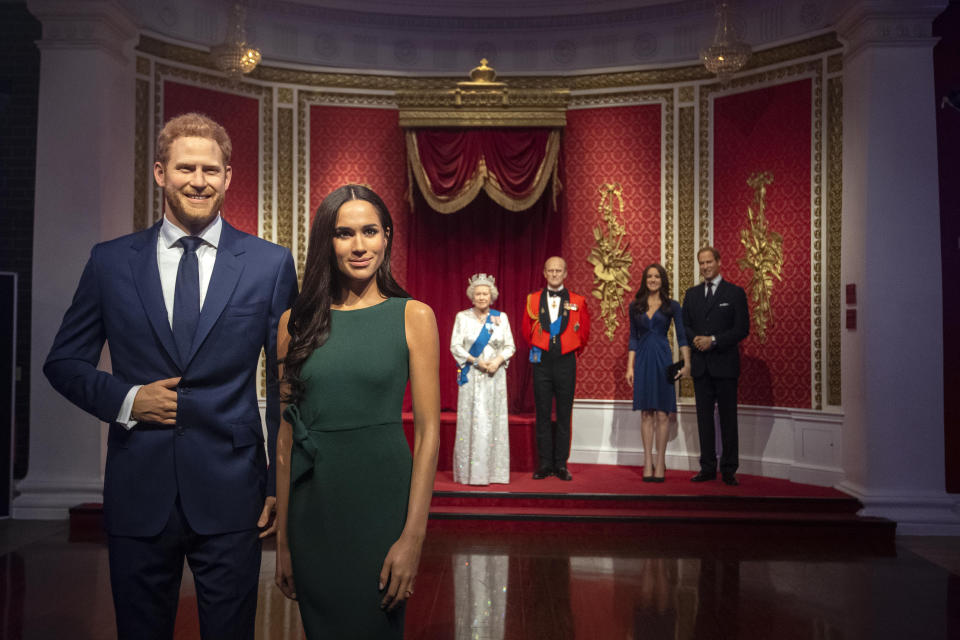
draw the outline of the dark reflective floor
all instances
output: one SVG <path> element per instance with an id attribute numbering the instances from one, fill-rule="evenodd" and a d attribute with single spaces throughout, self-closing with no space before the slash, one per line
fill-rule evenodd
<path id="1" fill-rule="evenodd" d="M 624 535 L 608 524 L 593 533 L 570 535 L 558 532 L 520 532 L 502 533 L 431 530 L 425 549 L 415 594 L 407 613 L 407 638 L 550 639 L 581 638 L 778 638 L 852 639 L 857 638 L 960 638 L 960 538 L 900 538 L 894 555 L 880 556 L 858 549 L 857 540 L 816 541 L 656 539 Z M 0 639 L 114 638 L 106 549 L 99 543 L 67 543 L 67 524 L 0 520 Z M 265 551 L 257 639 L 302 638 L 296 607 L 272 587 L 273 552 Z M 188 573 L 183 585 L 177 639 L 197 638 L 195 597 Z"/>

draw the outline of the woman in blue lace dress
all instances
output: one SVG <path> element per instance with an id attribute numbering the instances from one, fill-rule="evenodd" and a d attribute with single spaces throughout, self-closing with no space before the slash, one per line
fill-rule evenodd
<path id="1" fill-rule="evenodd" d="M 668 297 L 669 286 L 668 277 L 663 266 L 655 263 L 646 267 L 640 288 L 630 306 L 630 335 L 626 379 L 633 388 L 633 411 L 641 411 L 641 433 L 644 451 L 643 482 L 663 482 L 665 475 L 665 454 L 670 414 L 677 412 L 675 384 L 666 379 L 666 369 L 673 361 L 667 332 L 672 321 L 684 364 L 676 379 L 690 376 L 690 351 L 682 321 L 681 305 Z M 656 450 L 656 463 L 654 463 L 654 446 Z"/>

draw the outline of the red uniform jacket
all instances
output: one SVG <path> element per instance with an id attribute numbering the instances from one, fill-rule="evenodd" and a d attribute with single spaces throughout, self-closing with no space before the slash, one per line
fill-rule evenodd
<path id="1" fill-rule="evenodd" d="M 582 353 L 589 336 L 589 316 L 585 298 L 565 288 L 562 290 L 560 344 L 563 355 L 575 350 L 578 356 Z M 526 326 L 525 337 L 528 343 L 545 351 L 550 349 L 550 319 L 545 288 L 528 295 L 526 305 Z"/>

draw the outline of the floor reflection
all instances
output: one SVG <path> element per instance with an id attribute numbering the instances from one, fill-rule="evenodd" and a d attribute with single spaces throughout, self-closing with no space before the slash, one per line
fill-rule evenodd
<path id="1" fill-rule="evenodd" d="M 509 555 L 468 554 L 455 554 L 452 559 L 455 594 L 455 615 L 456 623 L 454 636 L 456 640 L 502 640 L 504 635 L 509 576 Z"/>
<path id="2" fill-rule="evenodd" d="M 960 639 L 960 575 L 898 546 L 895 555 L 839 548 L 835 540 L 799 541 L 674 540 L 665 538 L 634 538 L 599 528 L 590 534 L 430 530 L 425 546 L 415 594 L 408 607 L 406 640 L 465 639 L 525 640 L 536 639 L 664 639 L 763 638 L 816 640 L 893 638 Z M 2 544 L 17 523 L 0 522 L 0 636 L 5 640 L 94 640 L 115 638 L 105 546 L 95 543 L 69 543 L 63 527 L 26 540 Z M 275 554 L 268 548 L 264 551 L 256 640 L 302 640 L 303 634 L 296 603 L 283 597 L 273 584 Z M 188 573 L 184 578 L 175 638 L 181 640 L 199 638 L 196 620 L 196 596 Z M 943 554 L 960 542 L 955 538 L 943 541 Z"/>

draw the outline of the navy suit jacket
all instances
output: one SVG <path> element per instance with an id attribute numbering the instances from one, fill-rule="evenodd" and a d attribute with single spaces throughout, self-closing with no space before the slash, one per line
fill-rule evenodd
<path id="1" fill-rule="evenodd" d="M 691 373 L 694 378 L 706 375 L 718 378 L 738 378 L 740 371 L 739 343 L 749 335 L 749 313 L 746 295 L 741 287 L 722 279 L 708 304 L 705 298 L 704 283 L 696 285 L 686 291 L 682 307 L 683 322 L 691 352 Z M 716 342 L 713 348 L 703 352 L 693 347 L 693 338 L 698 335 L 715 336 Z"/>
<path id="2" fill-rule="evenodd" d="M 257 394 L 257 367 L 262 347 L 266 352 L 267 388 L 267 439 L 269 460 L 273 461 L 279 420 L 278 382 L 276 375 L 276 339 L 278 319 L 296 298 L 297 282 L 293 260 L 287 249 L 239 231 L 224 221 L 217 253 L 190 356 L 181 362 L 167 316 L 157 262 L 158 223 L 147 230 L 95 245 L 44 366 L 44 372 L 54 388 L 79 407 L 110 424 L 104 486 L 104 507 L 107 532 L 114 535 L 149 536 L 159 534 L 167 522 L 177 495 L 191 528 L 199 534 L 208 535 L 254 528 L 267 495 L 274 495 L 275 471 L 272 463 L 268 471 Z M 140 422 L 130 431 L 114 421 L 131 386 L 180 376 L 176 427 Z M 97 370 L 104 341 L 109 345 L 113 373 Z"/>

